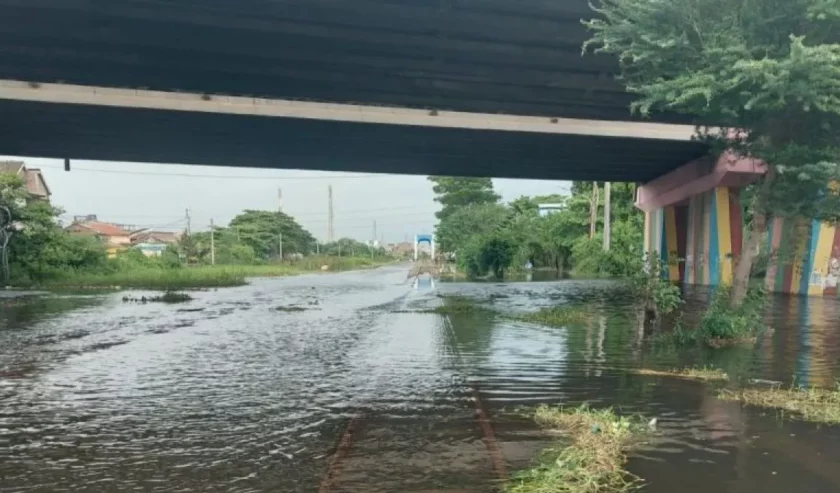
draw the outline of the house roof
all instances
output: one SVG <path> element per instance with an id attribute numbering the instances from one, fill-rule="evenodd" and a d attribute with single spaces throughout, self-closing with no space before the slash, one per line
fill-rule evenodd
<path id="1" fill-rule="evenodd" d="M 178 241 L 180 235 L 177 233 L 165 231 L 143 230 L 131 232 L 131 241 L 136 243 L 145 242 L 174 243 Z"/>
<path id="2" fill-rule="evenodd" d="M 103 236 L 130 236 L 129 232 L 124 230 L 113 224 L 96 221 L 88 221 L 84 222 L 73 223 L 70 227 L 79 227 L 84 228 Z"/>
<path id="3" fill-rule="evenodd" d="M 26 170 L 26 176 L 27 190 L 34 195 L 43 198 L 47 198 L 52 194 L 40 169 L 30 168 Z"/>
<path id="4" fill-rule="evenodd" d="M 0 161 L 0 173 L 6 173 L 19 174 L 24 167 L 24 162 L 20 161 Z"/>
<path id="5" fill-rule="evenodd" d="M 0 173 L 9 173 L 17 175 L 22 175 L 25 181 L 27 192 L 37 197 L 48 199 L 51 193 L 44 177 L 40 169 L 32 168 L 27 169 L 23 161 L 0 161 Z"/>

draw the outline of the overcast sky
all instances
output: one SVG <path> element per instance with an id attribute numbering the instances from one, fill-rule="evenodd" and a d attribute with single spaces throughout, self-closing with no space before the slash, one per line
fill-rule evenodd
<path id="1" fill-rule="evenodd" d="M 189 208 L 193 230 L 206 230 L 212 218 L 217 225 L 225 225 L 243 209 L 276 210 L 278 206 L 278 189 L 282 189 L 284 212 L 292 216 L 319 239 L 326 240 L 328 210 L 327 187 L 332 184 L 336 237 L 349 237 L 364 241 L 373 237 L 373 221 L 377 222 L 377 238 L 389 243 L 411 239 L 415 233 L 432 232 L 435 224 L 434 212 L 439 209 L 426 176 L 388 175 L 322 172 L 303 170 L 277 170 L 185 165 L 83 161 L 72 161 L 70 173 L 63 170 L 63 160 L 5 157 L 0 159 L 24 160 L 29 167 L 42 169 L 52 193 L 52 203 L 64 209 L 62 218 L 67 225 L 74 215 L 96 214 L 100 220 L 163 229 L 180 229 L 186 226 L 186 210 Z M 523 195 L 540 195 L 568 192 L 569 182 L 555 181 L 494 179 L 494 187 L 506 202 Z"/>

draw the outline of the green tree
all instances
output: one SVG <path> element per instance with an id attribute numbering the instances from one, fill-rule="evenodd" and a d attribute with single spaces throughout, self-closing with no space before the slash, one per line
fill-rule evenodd
<path id="1" fill-rule="evenodd" d="M 104 246 L 93 238 L 72 236 L 63 231 L 58 223 L 57 217 L 62 211 L 52 206 L 47 202 L 33 199 L 26 191 L 25 184 L 20 177 L 10 174 L 0 174 L 0 205 L 7 208 L 11 214 L 11 225 L 6 227 L 12 230 L 7 249 L 11 273 L 11 279 L 14 284 L 27 284 L 31 282 L 43 280 L 67 270 L 88 269 L 103 269 L 107 264 L 107 255 Z"/>
<path id="2" fill-rule="evenodd" d="M 433 184 L 433 190 L 436 195 L 435 200 L 442 205 L 442 209 L 435 214 L 441 222 L 460 208 L 471 205 L 492 204 L 497 203 L 501 197 L 494 192 L 491 178 L 486 178 L 432 176 L 428 178 Z"/>
<path id="3" fill-rule="evenodd" d="M 631 109 L 645 115 L 658 111 L 681 112 L 699 117 L 700 121 L 720 126 L 722 130 L 706 127 L 699 129 L 700 135 L 720 150 L 730 148 L 741 155 L 755 157 L 767 163 L 769 172 L 752 187 L 748 216 L 751 220 L 742 256 L 737 261 L 730 303 L 733 308 L 743 303 L 756 251 L 770 217 L 801 216 L 836 222 L 840 217 L 840 197 L 831 182 L 838 179 L 838 130 L 840 126 L 840 48 L 840 0 L 599 0 L 595 9 L 597 17 L 584 23 L 593 33 L 583 48 L 617 56 L 620 63 L 621 79 L 629 91 L 638 96 Z"/>
<path id="4" fill-rule="evenodd" d="M 279 256 L 281 233 L 283 254 L 298 253 L 305 254 L 313 251 L 316 241 L 314 237 L 291 217 L 283 213 L 270 211 L 247 210 L 232 219 L 229 226 L 238 237 L 240 242 L 253 250 L 257 258 L 265 260 Z"/>
<path id="5" fill-rule="evenodd" d="M 502 227 L 509 220 L 509 212 L 504 206 L 494 203 L 463 206 L 453 211 L 450 215 L 440 221 L 436 229 L 436 240 L 438 247 L 441 251 L 457 254 L 459 249 L 467 244 L 472 237 L 486 235 Z"/>

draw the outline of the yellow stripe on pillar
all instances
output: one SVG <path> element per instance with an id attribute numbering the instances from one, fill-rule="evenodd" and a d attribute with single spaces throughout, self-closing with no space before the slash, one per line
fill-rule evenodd
<path id="1" fill-rule="evenodd" d="M 814 261 L 813 266 L 814 272 L 818 272 L 821 280 L 825 278 L 828 274 L 835 235 L 836 228 L 827 223 L 822 223 L 820 227 L 819 237 L 814 254 Z M 824 283 L 808 285 L 808 295 L 823 295 L 824 287 Z"/>
<path id="2" fill-rule="evenodd" d="M 718 187 L 715 189 L 717 210 L 718 246 L 718 250 L 720 258 L 721 275 L 720 284 L 731 284 L 732 280 L 732 245 L 731 232 L 729 191 L 727 187 Z"/>
<path id="3" fill-rule="evenodd" d="M 651 212 L 645 212 L 644 228 L 644 249 L 646 255 L 651 251 Z"/>
<path id="4" fill-rule="evenodd" d="M 667 255 L 669 278 L 672 281 L 679 281 L 679 255 L 677 241 L 676 218 L 674 206 L 665 207 L 665 231 L 667 247 Z"/>

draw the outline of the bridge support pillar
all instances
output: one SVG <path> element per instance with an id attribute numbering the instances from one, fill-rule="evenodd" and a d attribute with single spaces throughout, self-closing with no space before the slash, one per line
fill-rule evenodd
<path id="1" fill-rule="evenodd" d="M 738 198 L 740 190 L 766 171 L 764 164 L 752 159 L 740 158 L 726 152 L 717 161 L 699 160 L 688 164 L 639 188 L 636 205 L 645 212 L 644 252 L 654 252 L 666 266 L 664 275 L 671 281 L 703 285 L 715 285 L 731 283 L 736 259 L 742 252 L 744 235 L 743 210 Z M 768 225 L 767 240 L 761 251 L 767 256 L 765 283 L 768 291 L 800 295 L 820 295 L 837 296 L 840 282 L 840 226 L 805 218 L 777 218 L 772 219 Z"/>
<path id="2" fill-rule="evenodd" d="M 738 197 L 740 189 L 752 182 L 765 171 L 765 166 L 756 160 L 740 158 L 725 152 L 717 161 L 706 158 L 692 162 L 639 188 L 637 206 L 645 212 L 645 252 L 655 252 L 667 267 L 664 274 L 669 280 L 702 285 L 717 285 L 731 282 L 735 259 L 740 255 L 743 242 L 743 211 Z"/>
<path id="3" fill-rule="evenodd" d="M 666 267 L 665 274 L 669 280 L 691 284 L 714 285 L 731 282 L 735 258 L 741 253 L 743 225 L 741 206 L 738 199 L 738 189 L 722 186 L 690 197 L 686 202 L 653 209 L 645 212 L 645 251 L 656 253 Z"/>

